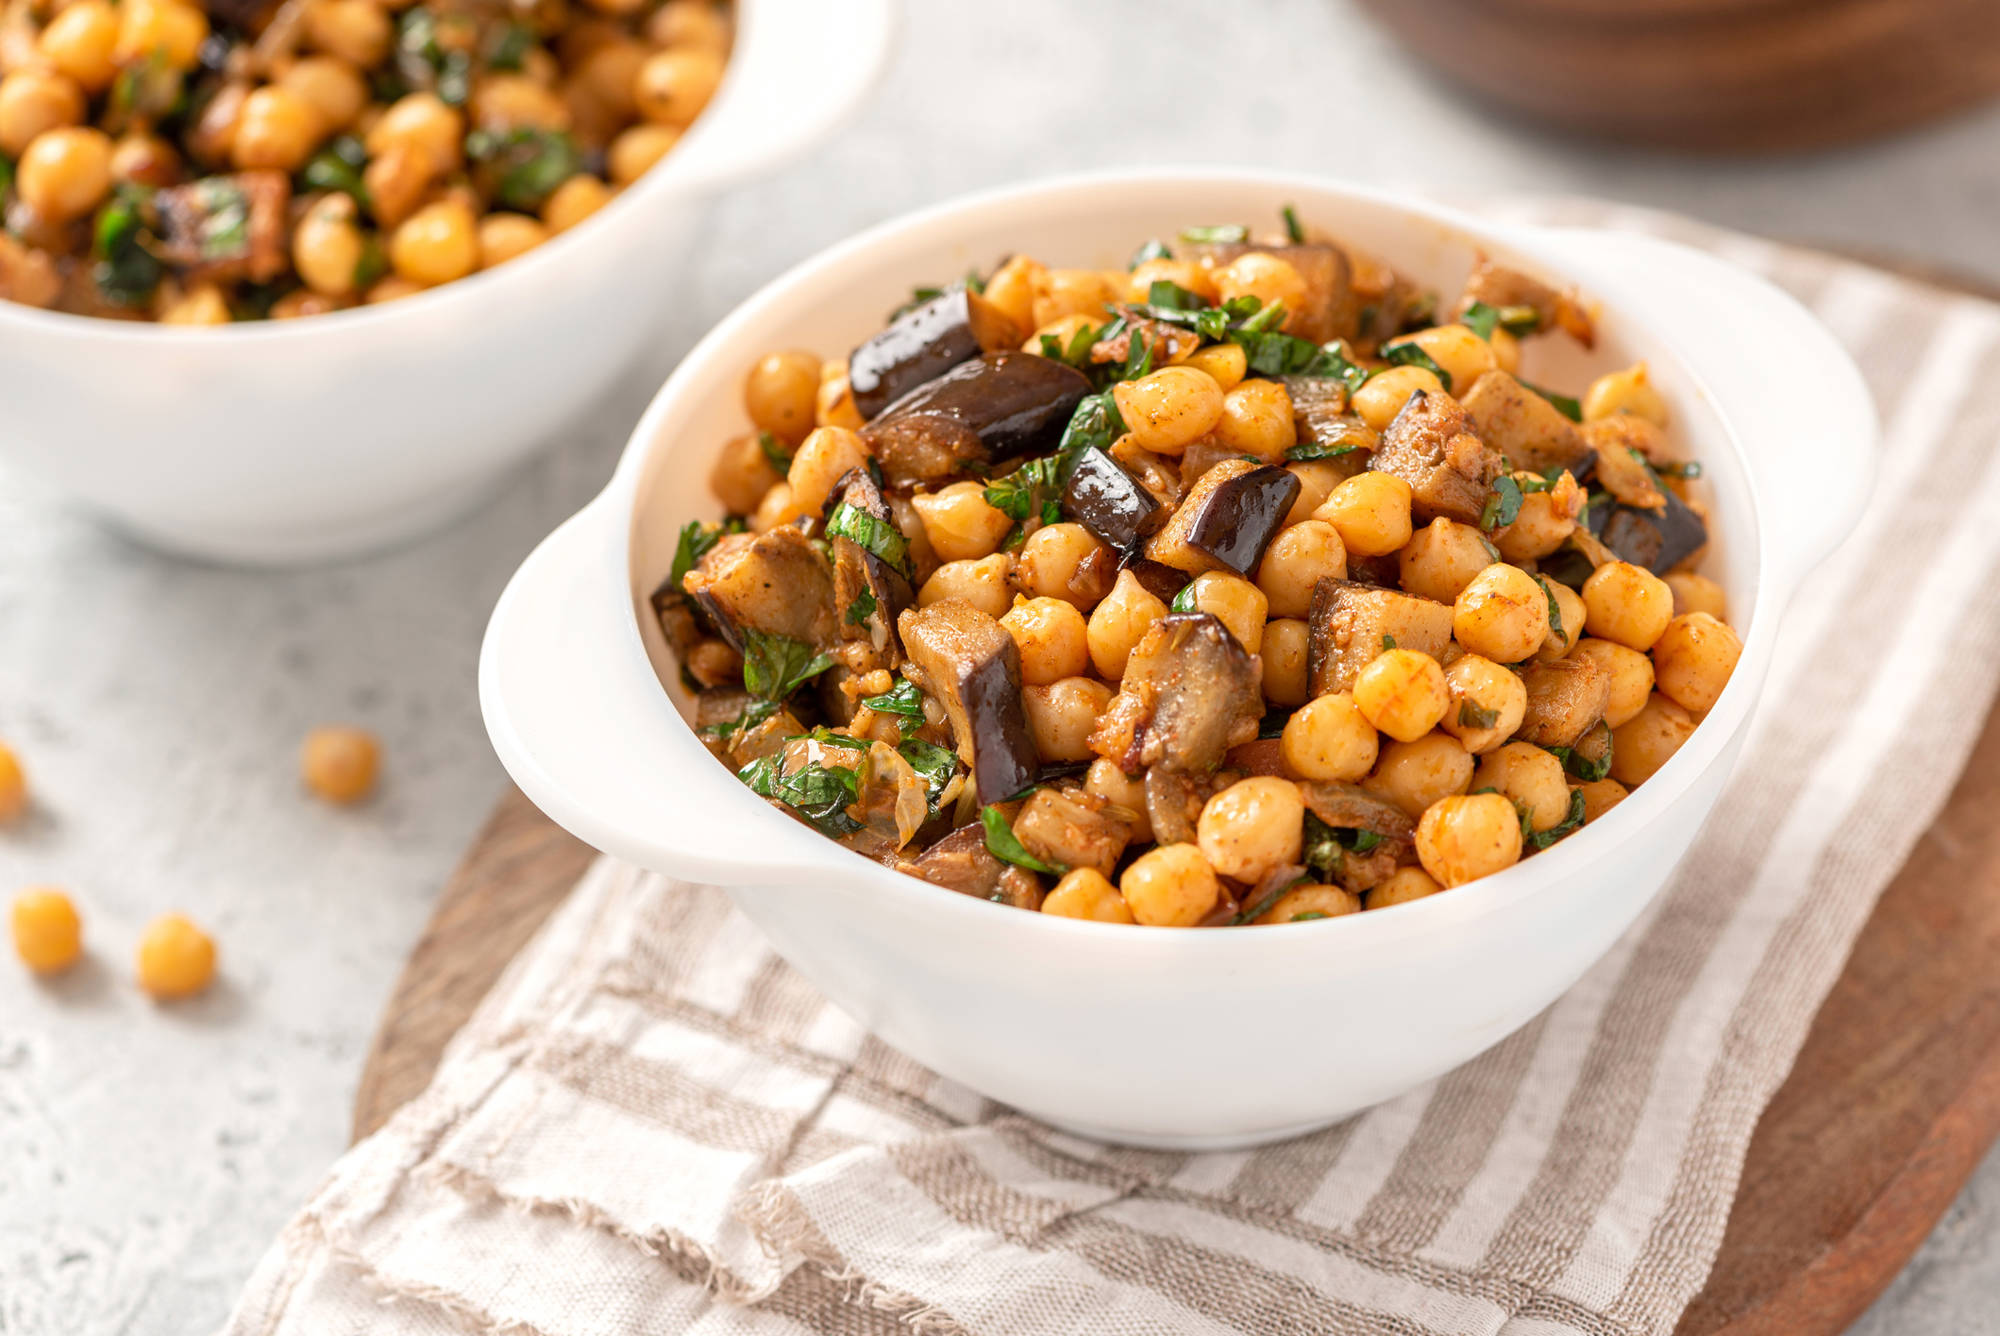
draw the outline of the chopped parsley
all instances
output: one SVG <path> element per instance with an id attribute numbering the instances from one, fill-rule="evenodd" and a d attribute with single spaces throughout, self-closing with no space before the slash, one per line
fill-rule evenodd
<path id="1" fill-rule="evenodd" d="M 1061 520 L 1061 485 L 1058 479 L 1062 457 L 1058 454 L 1032 460 L 1009 474 L 990 483 L 983 491 L 985 502 L 1022 525 L 1031 517 L 1038 517 L 1042 525 L 1056 524 Z"/>
<path id="2" fill-rule="evenodd" d="M 1249 236 L 1249 228 L 1241 224 L 1187 227 L 1180 230 L 1180 239 L 1191 244 L 1236 244 L 1246 242 Z"/>
<path id="3" fill-rule="evenodd" d="M 1702 477 L 1702 465 L 1697 461 L 1672 462 L 1649 464 L 1654 472 L 1664 477 L 1673 477 L 1685 480 L 1696 479 Z"/>
<path id="4" fill-rule="evenodd" d="M 907 738 L 897 748 L 898 752 L 927 783 L 927 809 L 933 815 L 938 813 L 943 789 L 957 773 L 958 758 L 955 752 L 949 748 L 919 739 Z"/>
<path id="5" fill-rule="evenodd" d="M 1566 773 L 1585 783 L 1596 782 L 1608 776 L 1614 756 L 1614 739 L 1608 727 L 1599 735 L 1595 724 L 1574 747 L 1551 747 L 1547 749 L 1561 761 Z M 1586 753 L 1583 743 L 1595 735 L 1601 736 L 1601 746 L 1594 746 Z"/>
<path id="6" fill-rule="evenodd" d="M 397 46 L 395 65 L 405 81 L 413 87 L 432 87 L 440 99 L 454 107 L 463 106 L 468 101 L 472 61 L 467 51 L 446 48 L 438 39 L 438 16 L 423 5 L 406 10 L 398 23 Z"/>
<path id="7" fill-rule="evenodd" d="M 1191 613 L 1200 611 L 1196 600 L 1196 582 L 1190 580 L 1175 596 L 1170 605 L 1170 611 L 1177 613 Z"/>
<path id="8" fill-rule="evenodd" d="M 536 211 L 556 188 L 583 168 L 583 156 L 572 139 L 563 132 L 533 127 L 517 127 L 503 132 L 475 131 L 466 137 L 466 154 L 491 176 L 493 194 L 501 204 L 524 211 Z"/>
<path id="9" fill-rule="evenodd" d="M 1088 366 L 1091 352 L 1102 327 L 1084 324 L 1076 330 L 1066 348 L 1054 335 L 1044 334 L 1040 336 L 1041 355 L 1080 368 Z"/>
<path id="10" fill-rule="evenodd" d="M 365 207 L 369 206 L 369 194 L 364 183 L 363 171 L 367 164 L 367 154 L 362 141 L 354 135 L 341 135 L 331 141 L 308 161 L 301 172 L 301 180 L 308 189 L 345 193 Z"/>
<path id="11" fill-rule="evenodd" d="M 1295 923 L 1328 918 L 1328 916 L 1324 911 L 1314 910 L 1309 910 L 1293 916 L 1289 921 Z"/>
<path id="12" fill-rule="evenodd" d="M 1582 411 L 1580 401 L 1574 398 L 1556 393 L 1524 381 L 1522 385 L 1545 399 L 1567 418 L 1579 424 L 1582 420 Z"/>
<path id="13" fill-rule="evenodd" d="M 1280 211 L 1288 239 L 1293 244 L 1305 243 L 1306 235 L 1295 208 L 1291 203 L 1284 204 Z"/>
<path id="14" fill-rule="evenodd" d="M 858 800 L 860 779 L 859 769 L 829 764 L 817 759 L 787 774 L 783 767 L 783 751 L 751 762 L 738 771 L 738 778 L 757 794 L 784 803 L 822 833 L 836 840 L 861 830 L 863 825 L 849 814 L 847 808 Z M 861 744 L 849 739 L 846 744 L 860 750 Z"/>
<path id="15" fill-rule="evenodd" d="M 1474 301 L 1459 317 L 1459 322 L 1470 328 L 1483 339 L 1490 341 L 1496 328 L 1517 336 L 1523 336 L 1534 333 L 1540 327 L 1540 313 L 1531 305 L 1510 305 L 1496 308 L 1486 303 Z"/>
<path id="16" fill-rule="evenodd" d="M 1580 789 L 1571 789 L 1570 803 L 1565 816 L 1559 824 L 1545 831 L 1524 831 L 1529 843 L 1537 850 L 1545 849 L 1571 834 L 1583 825 L 1585 803 Z"/>
<path id="17" fill-rule="evenodd" d="M 1460 727 L 1471 729 L 1486 729 L 1494 727 L 1498 721 L 1500 712 L 1496 709 L 1480 706 L 1469 700 L 1461 701 L 1457 719 Z"/>
<path id="18" fill-rule="evenodd" d="M 1079 403 L 1064 431 L 1055 456 L 1058 461 L 1055 477 L 1065 486 L 1076 461 L 1091 446 L 1106 451 L 1127 430 L 1109 390 L 1084 397 Z"/>
<path id="19" fill-rule="evenodd" d="M 863 588 L 849 604 L 844 615 L 844 622 L 849 625 L 864 625 L 877 609 L 880 603 L 871 589 Z"/>
<path id="20" fill-rule="evenodd" d="M 1570 638 L 1564 628 L 1559 604 L 1553 592 L 1550 581 L 1538 574 L 1533 577 L 1541 587 L 1545 595 L 1551 632 L 1566 644 Z"/>
<path id="21" fill-rule="evenodd" d="M 989 805 L 982 810 L 981 817 L 985 832 L 986 847 L 996 858 L 1034 872 L 1060 876 L 1069 870 L 1065 865 L 1047 863 L 1029 853 L 1021 843 L 1004 815 L 997 806 Z"/>
<path id="22" fill-rule="evenodd" d="M 771 467 L 781 475 L 788 474 L 792 461 L 792 456 L 774 434 L 764 429 L 757 432 L 757 442 L 761 452 Z"/>
<path id="23" fill-rule="evenodd" d="M 894 525 L 843 501 L 836 505 L 827 517 L 825 531 L 829 537 L 847 538 L 906 576 L 909 572 L 908 538 Z"/>
<path id="24" fill-rule="evenodd" d="M 1259 900 L 1233 917 L 1231 921 L 1232 927 L 1253 922 L 1267 912 L 1288 892 L 1295 887 L 1308 882 L 1309 878 L 1301 876 L 1271 890 Z"/>
<path id="25" fill-rule="evenodd" d="M 753 694 L 771 700 L 784 700 L 806 682 L 832 666 L 832 659 L 809 644 L 783 635 L 744 628 L 744 688 Z"/>
<path id="26" fill-rule="evenodd" d="M 1382 357 L 1393 366 L 1413 366 L 1429 371 L 1436 377 L 1447 394 L 1453 390 L 1452 376 L 1417 343 L 1407 341 L 1390 345 L 1382 350 Z"/>
<path id="27" fill-rule="evenodd" d="M 1346 853 L 1365 854 L 1371 852 L 1381 843 L 1381 836 L 1371 831 L 1329 826 L 1309 810 L 1304 816 L 1302 860 L 1307 867 L 1318 874 L 1321 881 L 1331 881 L 1337 874 Z"/>
<path id="28" fill-rule="evenodd" d="M 694 519 L 685 524 L 680 532 L 668 580 L 674 593 L 681 593 L 683 579 L 714 547 L 724 534 L 722 527 Z"/>
<path id="29" fill-rule="evenodd" d="M 890 691 L 876 695 L 863 697 L 860 703 L 872 711 L 898 716 L 898 727 L 907 739 L 926 723 L 922 692 L 906 678 L 901 678 Z"/>
<path id="30" fill-rule="evenodd" d="M 1381 638 L 1381 652 L 1387 652 L 1397 648 L 1397 641 L 1393 635 L 1384 634 Z"/>
<path id="31" fill-rule="evenodd" d="M 728 740 L 742 732 L 756 727 L 777 713 L 780 708 L 779 703 L 771 700 L 756 699 L 749 702 L 737 718 L 706 726 L 700 730 L 702 736 L 724 740 Z"/>
<path id="32" fill-rule="evenodd" d="M 1174 258 L 1170 249 L 1159 239 L 1155 238 L 1147 241 L 1136 250 L 1128 261 L 1128 272 L 1149 261 L 1161 259 L 1170 260 Z"/>
<path id="33" fill-rule="evenodd" d="M 145 209 L 150 193 L 142 188 L 121 184 L 97 215 L 94 237 L 93 281 L 106 298 L 121 305 L 134 305 L 150 297 L 164 275 L 164 265 L 145 244 Z"/>
<path id="34" fill-rule="evenodd" d="M 1523 497 L 1522 485 L 1510 474 L 1504 474 L 1496 480 L 1479 516 L 1479 528 L 1490 532 L 1505 527 L 1518 519 Z"/>

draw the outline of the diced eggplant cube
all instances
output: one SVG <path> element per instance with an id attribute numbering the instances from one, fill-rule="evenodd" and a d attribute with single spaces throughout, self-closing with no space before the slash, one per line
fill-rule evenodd
<path id="1" fill-rule="evenodd" d="M 1453 607 L 1392 589 L 1327 578 L 1316 585 L 1309 615 L 1308 680 L 1312 696 L 1351 690 L 1360 671 L 1389 647 L 1413 650 L 1441 657 L 1452 640 Z"/>
<path id="2" fill-rule="evenodd" d="M 1149 559 L 1193 575 L 1226 568 L 1244 576 L 1253 571 L 1302 489 L 1298 478 L 1285 469 L 1238 458 L 1220 461 L 1201 475 L 1163 528 L 1152 539 L 1147 549 Z"/>
<path id="3" fill-rule="evenodd" d="M 945 708 L 958 754 L 971 770 L 981 802 L 991 803 L 1010 797 L 1034 783 L 1039 775 L 1040 759 L 1029 732 L 1023 702 L 1018 648 L 1010 633 L 994 619 L 958 599 L 944 599 L 926 608 L 905 610 L 897 625 L 920 687 L 936 697 Z"/>
<path id="4" fill-rule="evenodd" d="M 1590 451 L 1580 431 L 1555 405 L 1505 371 L 1496 369 L 1482 374 L 1461 397 L 1461 405 L 1478 437 L 1501 451 L 1510 466 L 1542 473 L 1553 467 L 1575 468 Z"/>
<path id="5" fill-rule="evenodd" d="M 864 419 L 872 419 L 900 396 L 984 352 L 1017 346 L 1024 335 L 1006 313 L 971 290 L 958 286 L 908 311 L 856 349 L 849 358 L 849 380 L 856 407 Z"/>
<path id="6" fill-rule="evenodd" d="M 1506 469 L 1501 452 L 1475 434 L 1464 410 L 1449 396 L 1420 391 L 1413 393 L 1383 434 L 1381 447 L 1372 456 L 1369 468 L 1401 478 L 1412 490 L 1412 511 L 1421 522 L 1442 516 L 1466 523 L 1477 524 L 1494 480 Z"/>
<path id="7" fill-rule="evenodd" d="M 1661 489 L 1664 505 L 1655 511 L 1623 505 L 1592 505 L 1586 512 L 1587 527 L 1599 540 L 1622 560 L 1662 574 L 1678 565 L 1706 544 L 1708 537 L 1705 522 L 1670 489 Z"/>
<path id="8" fill-rule="evenodd" d="M 1572 747 L 1602 717 L 1609 702 L 1610 676 L 1596 661 L 1575 656 L 1544 663 L 1529 664 L 1520 674 L 1527 691 L 1527 707 L 1515 738 L 1544 747 Z"/>
<path id="9" fill-rule="evenodd" d="M 905 486 L 934 483 L 1020 455 L 1048 452 L 1057 444 L 1078 403 L 1093 390 L 1084 374 L 1061 362 L 1020 351 L 987 352 L 904 394 L 866 425 L 862 433 L 889 486 Z"/>
<path id="10" fill-rule="evenodd" d="M 1157 763 L 1176 771 L 1205 775 L 1217 766 L 1230 747 L 1255 739 L 1264 709 L 1260 664 L 1211 613 L 1170 613 L 1147 630 L 1133 650 L 1118 692 L 1091 738 L 1091 748 L 1130 774 Z"/>
<path id="11" fill-rule="evenodd" d="M 1116 461 L 1094 445 L 1080 454 L 1062 494 L 1063 512 L 1119 552 L 1130 552 L 1167 517 L 1165 507 Z"/>
<path id="12" fill-rule="evenodd" d="M 684 587 L 714 623 L 720 635 L 734 648 L 743 649 L 745 628 L 784 636 L 815 646 L 830 646 L 836 638 L 833 578 L 830 566 L 799 528 L 784 526 L 761 535 L 730 535 L 720 540 L 684 579 Z"/>
<path id="13" fill-rule="evenodd" d="M 1106 799 L 1078 790 L 1066 791 L 1044 787 L 1028 798 L 1011 826 L 1016 837 L 1029 852 L 1044 861 L 1073 868 L 1088 866 L 1110 877 L 1131 836 L 1131 825 L 1112 810 Z"/>
<path id="14" fill-rule="evenodd" d="M 1204 244 L 1190 248 L 1187 258 L 1212 260 L 1218 268 L 1244 254 L 1258 251 L 1285 261 L 1306 281 L 1306 295 L 1294 320 L 1287 323 L 1287 331 L 1314 344 L 1337 338 L 1351 339 L 1357 335 L 1361 302 L 1353 284 L 1352 265 L 1344 249 L 1327 242 L 1302 242 L 1280 245 L 1235 242 Z"/>

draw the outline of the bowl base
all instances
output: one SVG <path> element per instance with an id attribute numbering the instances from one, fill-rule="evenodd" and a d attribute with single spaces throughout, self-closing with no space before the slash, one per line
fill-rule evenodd
<path id="1" fill-rule="evenodd" d="M 1093 1126 L 1022 1109 L 1024 1113 L 1069 1134 L 1094 1142 L 1150 1150 L 1181 1152 L 1227 1151 L 1248 1149 L 1294 1138 L 1324 1129 L 1342 1120 L 1346 1114 L 1271 1129 L 1229 1134 L 1208 1135 L 1147 1134 Z"/>

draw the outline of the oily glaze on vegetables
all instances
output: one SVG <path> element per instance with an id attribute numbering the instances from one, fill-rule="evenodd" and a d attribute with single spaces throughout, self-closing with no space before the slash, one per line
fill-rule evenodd
<path id="1" fill-rule="evenodd" d="M 85 314 L 196 325 L 311 314 L 404 296 L 505 262 L 587 217 L 669 151 L 718 87 L 730 44 L 731 12 L 721 0 L 590 0 L 577 6 L 496 0 L 5 0 L 0 9 L 0 299 Z"/>
<path id="2" fill-rule="evenodd" d="M 1483 260 L 1450 307 L 1361 254 L 1305 231 L 1287 209 L 1285 235 L 1258 239 L 1244 226 L 1203 227 L 1144 245 L 1124 272 L 1050 268 L 1025 255 L 916 298 L 843 361 L 773 352 L 749 371 L 744 400 L 756 430 L 725 444 L 710 479 L 730 518 L 684 527 L 671 573 L 653 597 L 710 749 L 759 795 L 851 849 L 939 886 L 1004 904 L 1090 920 L 1175 926 L 1297 922 L 1418 900 L 1537 855 L 1610 809 L 1674 754 L 1724 687 L 1740 650 L 1719 586 L 1690 569 L 1708 541 L 1703 512 L 1643 364 L 1601 376 L 1574 399 L 1522 379 L 1523 342 L 1549 335 L 1593 343 L 1590 313 L 1576 295 Z"/>

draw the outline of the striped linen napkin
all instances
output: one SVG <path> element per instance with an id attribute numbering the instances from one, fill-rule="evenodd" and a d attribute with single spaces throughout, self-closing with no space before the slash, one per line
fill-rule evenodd
<path id="1" fill-rule="evenodd" d="M 227 1329 L 234 1336 L 476 1332 L 576 1336 L 634 1333 L 1349 1333 L 1667 1336 L 1717 1254 L 1749 1139 L 1876 898 L 1949 794 L 2000 675 L 2000 523 L 2000 309 L 1833 258 L 1596 204 L 1543 202 L 1514 215 L 1638 228 L 1709 246 L 1770 275 L 1809 303 L 1859 357 L 1888 427 L 1875 499 L 1849 540 L 1798 596 L 1738 777 L 1675 881 L 1601 964 L 1529 1026 L 1461 1070 L 1326 1131 L 1260 1150 L 1192 1155 L 1106 1148 L 1068 1137 L 941 1079 L 868 1036 L 779 961 L 721 894 L 600 860 L 455 1041 L 431 1088 L 342 1160 L 258 1268 Z"/>

